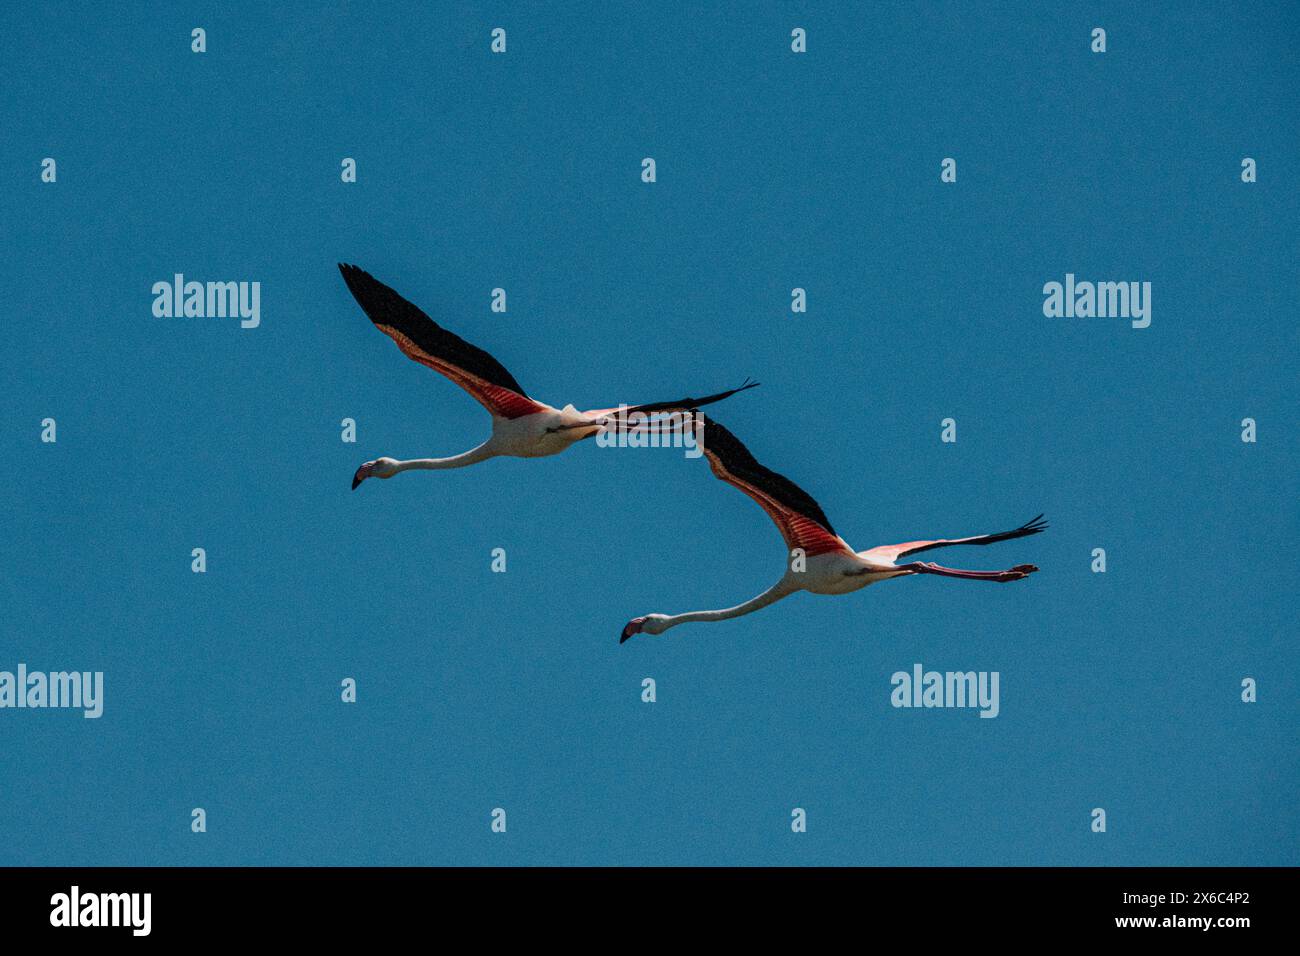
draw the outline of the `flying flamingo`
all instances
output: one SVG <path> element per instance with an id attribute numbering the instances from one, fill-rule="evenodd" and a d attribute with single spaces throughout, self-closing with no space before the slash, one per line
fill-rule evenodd
<path id="1" fill-rule="evenodd" d="M 654 613 L 632 619 L 623 629 L 620 644 L 637 633 L 659 634 L 679 624 L 725 620 L 754 612 L 798 591 L 836 595 L 851 592 L 882 580 L 916 574 L 933 574 L 947 577 L 998 582 L 1019 580 L 1038 570 L 1034 565 L 1018 565 L 1005 571 L 974 571 L 953 569 L 922 562 L 896 563 L 898 559 L 932 549 L 955 545 L 982 545 L 1036 534 L 1047 528 L 1040 515 L 1020 527 L 1007 532 L 956 539 L 921 540 L 883 546 L 856 553 L 835 532 L 816 500 L 786 478 L 762 466 L 732 433 L 711 418 L 704 423 L 703 450 L 716 477 L 736 487 L 755 500 L 775 522 L 792 554 L 801 548 L 807 567 L 797 572 L 793 560 L 780 581 L 752 599 L 734 607 L 669 615 Z"/>
<path id="2" fill-rule="evenodd" d="M 386 479 L 406 470 L 459 468 L 500 456 L 531 458 L 558 454 L 577 442 L 618 424 L 615 412 L 650 414 L 689 410 L 717 402 L 758 384 L 747 381 L 740 387 L 709 396 L 583 412 L 577 411 L 571 403 L 561 410 L 528 397 L 516 380 L 494 357 L 443 328 L 392 289 L 355 265 L 338 265 L 350 291 L 375 326 L 390 337 L 409 358 L 446 376 L 475 398 L 492 415 L 492 432 L 487 441 L 468 451 L 448 458 L 399 460 L 383 457 L 361 464 L 352 480 L 353 491 L 370 476 Z M 629 431 L 643 426 L 627 427 L 626 422 L 616 425 Z"/>

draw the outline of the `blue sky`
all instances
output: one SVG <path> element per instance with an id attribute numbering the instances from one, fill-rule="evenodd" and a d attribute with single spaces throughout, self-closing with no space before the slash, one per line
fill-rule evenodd
<path id="1" fill-rule="evenodd" d="M 0 561 L 1 668 L 103 670 L 105 714 L 0 709 L 0 864 L 1297 864 L 1296 266 L 1296 12 L 1276 4 L 860 5 L 445 5 L 135 5 L 125 13 L 72 4 L 13 19 L 0 39 L 5 317 L 0 443 L 10 473 Z M 785 548 L 761 510 L 680 452 L 579 447 L 562 456 L 347 486 L 363 459 L 454 455 L 487 436 L 487 414 L 451 383 L 405 359 L 365 318 L 338 277 L 336 262 L 355 261 L 503 363 L 536 398 L 592 408 L 764 383 L 715 409 L 761 461 L 807 489 L 854 547 L 1003 530 L 1045 511 L 1052 530 L 1027 540 L 933 555 L 960 568 L 1036 563 L 1042 572 L 1013 586 L 916 577 L 836 599 L 798 595 L 749 618 L 617 644 L 628 617 L 737 604 L 777 580 Z M 1001 715 L 890 707 L 891 673 L 924 667 L 1001 672 Z M 151 284 L 174 275 L 261 282 L 261 322 L 152 316 Z M 1152 282 L 1152 323 L 1043 317 L 1043 283 L 1079 279 Z M 808 30 L 808 54 L 789 52 L 793 27 Z M 1107 28 L 1107 53 L 1088 51 L 1093 26 Z M 791 288 L 807 289 L 808 313 L 790 313 Z M 58 443 L 39 442 L 42 418 L 58 420 Z M 358 680 L 358 703 L 339 702 L 342 678 Z M 495 26 L 508 30 L 508 53 L 488 52 Z M 489 832 L 492 808 L 508 810 L 507 834 Z M 1240 182 L 1243 156 L 1258 160 L 1259 182 Z M 340 183 L 341 158 L 357 159 L 358 182 Z M 191 808 L 207 810 L 208 833 L 190 833 Z M 1091 808 L 1106 808 L 1107 833 L 1089 832 Z M 942 158 L 958 160 L 958 182 L 939 182 Z M 193 547 L 207 549 L 208 573 L 190 573 Z M 494 287 L 508 290 L 506 315 L 488 310 Z M 1258 703 L 1239 701 L 1245 676 L 1259 681 Z M 790 832 L 791 808 L 807 810 L 808 833 Z M 339 441 L 342 418 L 358 421 L 357 444 Z M 491 549 L 506 548 L 508 573 L 490 572 Z M 207 29 L 207 53 L 189 51 L 194 26 Z M 39 181 L 45 156 L 58 160 L 57 183 Z M 644 156 L 656 158 L 658 182 L 639 181 Z M 642 678 L 657 680 L 657 703 L 641 703 Z M 1244 417 L 1258 421 L 1257 443 L 1239 440 Z M 958 442 L 939 442 L 945 417 L 957 420 Z"/>

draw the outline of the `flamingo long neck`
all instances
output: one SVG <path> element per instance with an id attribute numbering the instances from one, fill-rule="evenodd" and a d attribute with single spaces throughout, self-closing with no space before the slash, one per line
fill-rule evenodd
<path id="1" fill-rule="evenodd" d="M 782 581 L 753 598 L 736 606 L 723 609 L 688 612 L 677 615 L 670 616 L 663 626 L 665 630 L 683 623 L 718 621 L 739 617 L 751 613 L 769 605 L 792 593 L 796 590 Z"/>
<path id="2" fill-rule="evenodd" d="M 471 465 L 496 456 L 497 453 L 489 448 L 490 441 L 461 454 L 445 458 L 429 458 L 398 461 L 394 467 L 394 474 L 409 470 L 433 470 L 457 468 Z"/>

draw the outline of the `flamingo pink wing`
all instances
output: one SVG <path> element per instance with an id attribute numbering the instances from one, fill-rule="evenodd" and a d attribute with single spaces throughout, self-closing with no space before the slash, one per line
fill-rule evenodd
<path id="1" fill-rule="evenodd" d="M 715 476 L 739 489 L 758 503 L 777 526 L 790 550 L 800 548 L 808 556 L 849 549 L 834 531 L 824 513 L 814 499 L 788 479 L 762 466 L 741 442 L 715 419 L 708 419 L 704 431 L 704 452 Z"/>
<path id="2" fill-rule="evenodd" d="M 358 267 L 340 263 L 339 268 L 350 291 L 375 326 L 395 341 L 402 352 L 412 359 L 446 376 L 470 394 L 494 416 L 511 419 L 546 410 L 547 406 L 530 399 L 512 375 L 492 356 L 440 326 L 422 311 L 389 287 Z"/>

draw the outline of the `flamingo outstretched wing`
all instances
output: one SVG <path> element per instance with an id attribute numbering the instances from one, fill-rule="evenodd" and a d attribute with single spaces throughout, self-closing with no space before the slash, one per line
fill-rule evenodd
<path id="1" fill-rule="evenodd" d="M 705 420 L 703 450 L 715 476 L 739 489 L 756 501 L 773 520 L 790 549 L 801 548 L 808 556 L 835 551 L 849 551 L 847 545 L 838 537 L 822 509 L 813 498 L 787 478 L 763 466 L 735 436 L 714 418 Z"/>
<path id="2" fill-rule="evenodd" d="M 409 358 L 442 374 L 460 386 L 496 417 L 512 419 L 546 410 L 547 406 L 530 399 L 512 375 L 493 356 L 440 326 L 420 309 L 389 287 L 358 267 L 339 263 L 340 271 L 350 291 L 375 326 L 389 336 Z"/>
<path id="3" fill-rule="evenodd" d="M 939 539 L 914 541 L 877 547 L 865 552 L 865 556 L 869 558 L 882 559 L 891 563 L 895 562 L 898 558 L 937 548 L 958 545 L 986 545 L 1040 533 L 1048 527 L 1041 514 L 1023 525 L 1010 531 L 955 539 Z"/>

